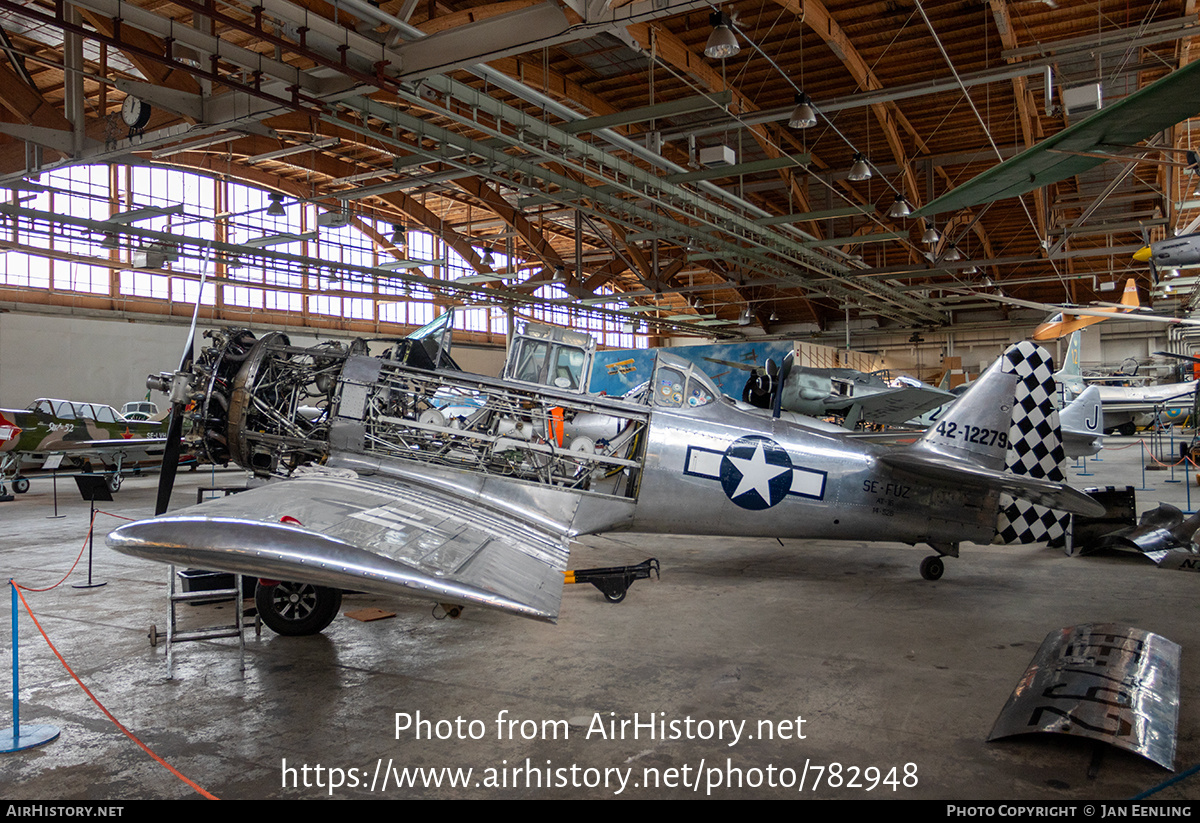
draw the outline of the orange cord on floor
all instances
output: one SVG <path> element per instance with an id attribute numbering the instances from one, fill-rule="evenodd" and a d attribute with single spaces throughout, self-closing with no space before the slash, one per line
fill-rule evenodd
<path id="1" fill-rule="evenodd" d="M 179 772 L 150 749 L 128 729 L 103 705 L 74 672 L 52 642 L 33 613 L 23 595 L 23 591 L 41 592 L 53 589 L 67 579 L 78 563 L 87 545 L 86 537 L 79 553 L 66 576 L 52 586 L 40 589 L 32 588 L 20 585 L 14 580 L 9 580 L 30 618 L 49 647 L 68 673 L 102 712 L 107 717 L 132 741 L 165 768 L 205 798 L 215 800 L 219 799 Z M 96 514 L 108 513 L 97 511 Z"/>

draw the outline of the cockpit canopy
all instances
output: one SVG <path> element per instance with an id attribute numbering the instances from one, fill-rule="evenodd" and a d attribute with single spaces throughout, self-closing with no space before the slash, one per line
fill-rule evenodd
<path id="1" fill-rule="evenodd" d="M 509 380 L 531 384 L 548 386 L 567 391 L 582 393 L 587 390 L 596 346 L 594 339 L 586 334 L 543 324 L 527 323 L 514 337 L 505 366 L 504 377 Z"/>
<path id="2" fill-rule="evenodd" d="M 52 416 L 59 419 L 68 420 L 91 420 L 103 423 L 113 423 L 124 422 L 124 420 L 113 407 L 100 404 L 85 403 L 43 398 L 35 401 L 29 406 L 29 410 Z"/>
<path id="3" fill-rule="evenodd" d="M 651 386 L 651 402 L 656 406 L 669 409 L 696 408 L 708 405 L 720 397 L 721 393 L 709 376 L 693 363 L 679 356 L 661 351 L 657 353 L 654 377 Z"/>

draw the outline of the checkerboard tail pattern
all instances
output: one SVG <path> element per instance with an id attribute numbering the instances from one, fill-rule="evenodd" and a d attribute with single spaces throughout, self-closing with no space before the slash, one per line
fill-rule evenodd
<path id="1" fill-rule="evenodd" d="M 1065 479 L 1061 466 L 1065 459 L 1057 410 L 1054 404 L 1056 389 L 1053 377 L 1054 367 L 1052 359 L 1044 349 L 1030 342 L 1023 342 L 1009 348 L 1004 355 L 1003 370 L 1019 377 L 1014 394 L 1013 413 L 1005 469 L 1012 473 L 1061 482 Z M 1059 545 L 1064 538 L 1069 515 L 1002 494 L 994 542 L 1004 544 L 1046 542 Z"/>

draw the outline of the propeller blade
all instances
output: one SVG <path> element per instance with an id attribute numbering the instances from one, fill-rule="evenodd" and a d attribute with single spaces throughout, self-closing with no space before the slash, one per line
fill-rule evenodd
<path id="1" fill-rule="evenodd" d="M 157 493 L 155 511 L 156 516 L 165 513 L 168 507 L 182 449 L 182 427 L 185 408 L 184 404 L 173 404 L 167 435 L 167 441 L 161 468 Z"/>
<path id="2" fill-rule="evenodd" d="M 155 516 L 163 514 L 168 508 L 182 450 L 183 419 L 186 409 L 186 385 L 181 383 L 181 375 L 190 371 L 193 360 L 195 333 L 202 296 L 212 251 L 211 241 L 206 247 L 202 263 L 198 292 L 188 333 L 180 361 L 178 372 L 168 388 L 151 378 L 153 388 L 169 391 L 172 403 L 172 408 L 156 498 Z M 158 380 L 167 377 L 163 375 Z"/>
<path id="3" fill-rule="evenodd" d="M 775 381 L 772 411 L 773 417 L 778 418 L 781 413 L 781 402 L 783 389 L 788 376 L 793 369 L 795 358 L 794 349 L 785 355 L 782 366 Z"/>

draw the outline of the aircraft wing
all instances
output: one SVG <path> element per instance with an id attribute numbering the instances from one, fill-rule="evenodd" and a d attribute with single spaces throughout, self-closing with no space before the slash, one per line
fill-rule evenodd
<path id="1" fill-rule="evenodd" d="M 166 437 L 156 438 L 120 438 L 100 440 L 59 440 L 46 443 L 36 450 L 40 453 L 66 453 L 76 456 L 107 456 L 120 453 L 161 457 L 165 451 Z"/>
<path id="2" fill-rule="evenodd" d="M 1133 145 L 1196 114 L 1200 109 L 1200 66 L 1198 61 L 1185 66 L 996 166 L 913 212 L 913 218 L 945 213 L 1020 195 L 1079 174 L 1105 161 L 1106 157 L 1093 155 Z M 1081 151 L 1093 156 L 1080 156 Z"/>
<path id="3" fill-rule="evenodd" d="M 975 486 L 981 485 L 1055 510 L 1095 517 L 1102 516 L 1106 508 L 1094 499 L 1067 485 L 1026 475 L 1018 475 L 992 470 L 950 458 L 907 450 L 884 453 L 879 459 L 887 465 L 923 478 Z"/>
<path id="4" fill-rule="evenodd" d="M 861 410 L 861 419 L 871 422 L 892 425 L 900 425 L 956 398 L 952 393 L 932 388 L 910 387 L 888 389 L 855 397 L 848 407 L 849 411 L 848 416 L 853 413 L 855 407 Z"/>
<path id="5" fill-rule="evenodd" d="M 438 602 L 479 605 L 551 622 L 557 619 L 569 552 L 567 535 L 545 520 L 521 520 L 485 507 L 477 496 L 390 478 L 384 483 L 345 470 L 320 472 L 276 482 L 160 518 L 129 524 L 108 535 L 108 546 L 124 553 L 162 562 L 387 595 L 422 595 Z"/>
<path id="6" fill-rule="evenodd" d="M 961 292 L 977 298 L 1028 308 L 1060 313 L 1066 316 L 1098 317 L 1111 320 L 1123 320 L 1165 323 L 1175 325 L 1200 325 L 1200 320 L 1194 319 L 1169 317 L 1148 313 L 1144 310 L 1117 310 L 1042 303 L 1015 298 L 1005 295 L 997 295 L 972 291 L 970 292 Z"/>

